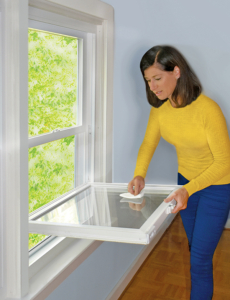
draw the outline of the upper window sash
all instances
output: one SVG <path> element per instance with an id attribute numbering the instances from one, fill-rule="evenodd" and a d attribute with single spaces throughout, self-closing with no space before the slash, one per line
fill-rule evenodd
<path id="1" fill-rule="evenodd" d="M 52 131 L 44 134 L 40 134 L 35 136 L 29 137 L 29 148 L 33 147 L 72 135 L 75 135 L 80 133 L 87 132 L 89 123 L 89 117 L 87 117 L 87 105 L 86 92 L 87 88 L 90 89 L 89 83 L 85 82 L 83 79 L 83 74 L 87 74 L 86 59 L 83 63 L 83 58 L 87 56 L 87 33 L 63 27 L 49 24 L 32 20 L 29 20 L 29 27 L 36 30 L 36 29 L 45 31 L 48 33 L 55 33 L 68 36 L 72 36 L 78 38 L 78 42 L 77 55 L 78 56 L 77 63 L 77 100 L 77 122 L 76 126 L 61 128 L 56 128 Z"/>

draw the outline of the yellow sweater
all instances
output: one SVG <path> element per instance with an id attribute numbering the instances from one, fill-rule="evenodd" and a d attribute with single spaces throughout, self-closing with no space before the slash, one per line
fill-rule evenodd
<path id="1" fill-rule="evenodd" d="M 206 96 L 201 94 L 195 101 L 183 108 L 173 108 L 169 100 L 158 108 L 151 107 L 150 115 L 144 139 L 138 153 L 136 168 L 134 173 L 134 177 L 139 175 L 145 178 L 149 164 L 161 137 L 175 146 L 178 158 L 178 172 L 190 181 L 188 184 L 184 185 L 190 196 L 194 193 L 211 185 L 220 185 L 230 183 L 230 142 L 226 122 L 223 114 L 218 104 Z"/>

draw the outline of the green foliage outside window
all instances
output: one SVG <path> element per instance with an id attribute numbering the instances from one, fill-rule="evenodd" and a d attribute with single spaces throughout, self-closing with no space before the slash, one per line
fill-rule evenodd
<path id="1" fill-rule="evenodd" d="M 34 136 L 50 132 L 55 129 L 69 127 L 77 125 L 77 39 L 75 38 L 29 29 L 29 136 Z M 59 140 L 35 147 L 29 149 L 29 213 L 53 200 L 74 187 L 74 165 L 75 139 L 73 135 Z M 33 234 L 29 234 L 29 249 L 45 238 L 45 235 Z"/>
<path id="2" fill-rule="evenodd" d="M 33 30 L 29 30 L 29 136 L 33 136 L 46 133 L 58 128 L 63 128 L 75 126 L 77 121 L 77 39 L 70 37 Z"/>

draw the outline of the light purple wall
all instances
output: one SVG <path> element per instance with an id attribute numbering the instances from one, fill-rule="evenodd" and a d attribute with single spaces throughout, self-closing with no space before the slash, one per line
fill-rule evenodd
<path id="1" fill-rule="evenodd" d="M 195 0 L 191 1 L 181 0 L 166 0 L 162 1 L 144 0 L 104 0 L 115 8 L 115 60 L 114 83 L 114 135 L 113 182 L 129 182 L 132 178 L 138 150 L 144 136 L 150 108 L 146 100 L 144 84 L 139 68 L 139 63 L 142 56 L 148 49 L 157 44 L 168 44 L 177 47 L 185 56 L 202 82 L 206 95 L 214 99 L 221 107 L 230 127 L 230 102 L 228 93 L 230 88 L 229 74 L 230 60 L 230 41 L 229 36 L 230 20 L 229 16 L 230 2 L 226 0 L 220 2 L 207 0 Z M 147 183 L 176 183 L 177 173 L 177 159 L 174 147 L 161 140 L 149 168 L 146 180 Z"/>

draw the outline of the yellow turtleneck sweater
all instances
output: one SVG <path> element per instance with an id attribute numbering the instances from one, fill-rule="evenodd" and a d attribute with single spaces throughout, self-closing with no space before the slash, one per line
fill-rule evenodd
<path id="1" fill-rule="evenodd" d="M 206 96 L 201 94 L 195 101 L 183 108 L 173 108 L 169 100 L 158 108 L 151 107 L 150 115 L 144 139 L 138 153 L 136 168 L 134 173 L 134 177 L 139 175 L 145 178 L 149 164 L 161 137 L 175 146 L 178 158 L 178 172 L 191 182 L 184 185 L 190 196 L 194 193 L 211 185 L 230 184 L 230 142 L 226 122 L 223 114 L 218 104 Z"/>

